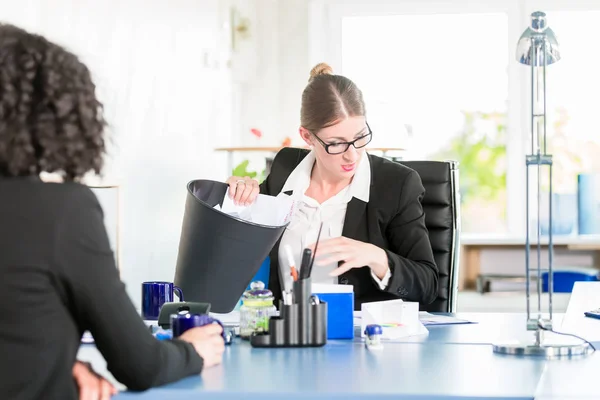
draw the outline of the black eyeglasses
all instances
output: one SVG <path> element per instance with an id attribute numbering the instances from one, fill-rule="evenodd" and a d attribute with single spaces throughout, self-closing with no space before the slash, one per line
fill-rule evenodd
<path id="1" fill-rule="evenodd" d="M 350 142 L 326 143 L 320 138 L 315 134 L 311 132 L 311 133 L 320 143 L 324 148 L 327 153 L 332 155 L 341 154 L 347 151 L 351 145 L 358 149 L 364 147 L 371 142 L 372 138 L 372 132 L 367 122 L 366 124 L 368 133 Z"/>

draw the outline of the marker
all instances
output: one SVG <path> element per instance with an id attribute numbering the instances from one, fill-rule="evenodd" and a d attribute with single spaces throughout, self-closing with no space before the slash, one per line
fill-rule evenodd
<path id="1" fill-rule="evenodd" d="M 312 252 L 309 248 L 305 248 L 303 252 L 301 264 L 300 269 L 300 278 L 303 279 L 310 277 L 310 265 L 312 257 Z"/>

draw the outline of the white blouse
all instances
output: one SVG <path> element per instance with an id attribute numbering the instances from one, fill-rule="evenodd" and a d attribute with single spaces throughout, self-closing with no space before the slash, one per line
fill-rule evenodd
<path id="1" fill-rule="evenodd" d="M 285 249 L 286 245 L 291 248 L 296 268 L 300 267 L 303 249 L 316 242 L 320 225 L 323 224 L 320 240 L 341 237 L 348 203 L 354 196 L 367 203 L 369 198 L 371 174 L 368 156 L 364 152 L 352 182 L 337 194 L 321 204 L 305 194 L 310 184 L 310 178 L 315 159 L 314 153 L 310 152 L 290 175 L 282 189 L 282 192 L 292 191 L 291 197 L 296 201 L 295 210 L 290 222 L 281 239 L 279 250 L 279 263 L 282 277 L 289 275 L 289 263 Z M 325 266 L 317 265 L 317 259 L 311 273 L 311 282 L 318 283 L 337 284 L 337 277 L 332 277 L 328 274 L 338 267 L 337 263 Z M 389 270 L 381 281 L 375 274 L 371 273 L 372 277 L 383 291 L 388 284 L 391 274 Z"/>

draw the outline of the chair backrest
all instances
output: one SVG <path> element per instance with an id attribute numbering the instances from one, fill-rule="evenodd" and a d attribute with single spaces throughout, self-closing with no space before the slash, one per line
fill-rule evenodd
<path id="1" fill-rule="evenodd" d="M 453 161 L 397 161 L 414 170 L 420 175 L 425 191 L 425 195 L 422 202 L 425 214 L 425 221 L 437 266 L 439 270 L 438 297 L 434 302 L 428 305 L 421 305 L 422 311 L 441 312 L 456 312 L 458 285 L 460 241 L 460 200 L 458 180 L 458 163 Z"/>

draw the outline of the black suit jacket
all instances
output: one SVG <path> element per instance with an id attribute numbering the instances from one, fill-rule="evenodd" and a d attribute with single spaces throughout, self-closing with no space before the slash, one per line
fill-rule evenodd
<path id="1" fill-rule="evenodd" d="M 369 267 L 352 269 L 338 277 L 338 283 L 354 285 L 355 307 L 359 309 L 363 302 L 378 301 L 398 298 L 428 304 L 436 300 L 438 285 L 438 272 L 425 224 L 425 217 L 421 203 L 425 191 L 419 176 L 414 170 L 400 164 L 372 155 L 368 155 L 371 167 L 371 182 L 369 202 L 366 203 L 354 197 L 348 204 L 342 235 L 349 238 L 373 244 L 385 250 L 388 256 L 391 278 L 386 289 L 382 291 L 372 278 Z M 284 148 L 275 157 L 268 177 L 260 186 L 261 193 L 275 196 L 280 193 L 289 175 L 309 152 L 304 149 Z M 278 260 L 279 241 L 270 253 L 270 271 L 269 286 L 278 300 L 281 296 L 281 289 Z"/>

